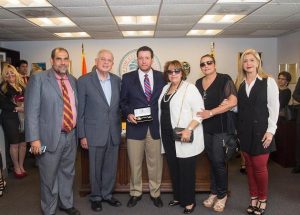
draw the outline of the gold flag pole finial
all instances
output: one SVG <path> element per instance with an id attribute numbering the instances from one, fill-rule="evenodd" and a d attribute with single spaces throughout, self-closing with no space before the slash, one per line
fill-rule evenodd
<path id="1" fill-rule="evenodd" d="M 211 53 L 210 53 L 215 59 L 215 43 L 213 42 L 211 42 Z"/>

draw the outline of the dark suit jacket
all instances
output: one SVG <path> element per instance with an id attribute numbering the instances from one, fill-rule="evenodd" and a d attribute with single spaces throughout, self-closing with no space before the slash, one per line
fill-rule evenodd
<path id="1" fill-rule="evenodd" d="M 78 98 L 79 102 L 78 113 L 78 132 L 79 138 L 86 137 L 89 145 L 92 146 L 104 146 L 107 142 L 108 138 L 112 137 L 112 144 L 119 145 L 121 141 L 121 121 L 120 108 L 119 104 L 120 100 L 120 95 L 121 79 L 116 75 L 110 73 L 111 88 L 112 89 L 110 106 L 107 101 L 103 90 L 99 81 L 96 69 L 91 72 L 79 78 L 78 83 Z"/>
<path id="2" fill-rule="evenodd" d="M 150 132 L 153 139 L 160 139 L 159 131 L 158 110 L 158 99 L 161 93 L 162 89 L 166 83 L 163 78 L 163 74 L 159 71 L 153 70 L 153 89 L 152 96 L 150 102 L 148 102 L 144 93 L 143 88 L 141 84 L 139 79 L 138 70 L 124 74 L 122 79 L 121 96 L 121 107 L 123 115 L 126 119 L 129 114 L 133 114 L 135 108 L 140 108 L 150 106 L 153 119 L 153 121 L 149 122 L 145 122 L 134 124 L 127 122 L 126 129 L 126 135 L 128 139 L 141 140 L 145 138 L 149 126 Z"/>

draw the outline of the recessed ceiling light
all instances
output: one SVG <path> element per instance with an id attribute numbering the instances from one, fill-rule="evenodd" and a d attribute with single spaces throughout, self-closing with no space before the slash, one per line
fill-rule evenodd
<path id="1" fill-rule="evenodd" d="M 229 14 L 225 15 L 204 15 L 200 20 L 198 23 L 234 23 L 246 16 L 244 15 L 240 15 Z"/>
<path id="2" fill-rule="evenodd" d="M 212 29 L 210 30 L 190 30 L 187 34 L 187 36 L 208 36 L 215 35 L 221 32 L 223 30 L 221 29 Z"/>
<path id="3" fill-rule="evenodd" d="M 157 17 L 155 16 L 115 16 L 116 20 L 119 25 L 155 25 L 156 23 Z"/>
<path id="4" fill-rule="evenodd" d="M 28 18 L 28 20 L 34 23 L 39 26 L 44 27 L 65 27 L 76 26 L 69 18 L 65 17 L 57 17 L 49 18 L 46 17 L 42 18 Z"/>
<path id="5" fill-rule="evenodd" d="M 123 36 L 126 37 L 152 37 L 154 35 L 154 31 L 122 31 Z"/>
<path id="6" fill-rule="evenodd" d="M 49 1 L 43 0 L 0 0 L 0 6 L 4 7 L 5 8 L 11 8 L 28 7 L 52 7 L 52 5 L 47 2 Z"/>
<path id="7" fill-rule="evenodd" d="M 268 2 L 271 0 L 218 0 L 217 4 L 218 3 L 261 3 Z"/>
<path id="8" fill-rule="evenodd" d="M 64 32 L 62 33 L 53 33 L 56 35 L 60 37 L 69 38 L 77 38 L 90 37 L 90 35 L 85 32 Z"/>

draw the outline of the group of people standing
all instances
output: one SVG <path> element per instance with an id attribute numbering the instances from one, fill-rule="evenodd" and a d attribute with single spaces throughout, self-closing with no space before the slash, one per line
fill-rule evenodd
<path id="1" fill-rule="evenodd" d="M 113 52 L 104 49 L 99 51 L 95 60 L 95 66 L 92 71 L 76 80 L 68 71 L 69 53 L 65 48 L 54 48 L 51 54 L 52 69 L 32 75 L 25 91 L 25 131 L 26 141 L 31 143 L 31 152 L 36 155 L 40 173 L 41 203 L 42 212 L 46 215 L 55 214 L 57 207 L 71 215 L 81 214 L 73 205 L 73 187 L 77 141 L 79 137 L 81 146 L 89 151 L 89 166 L 91 190 L 90 198 L 92 211 L 101 211 L 103 202 L 116 207 L 121 206 L 121 202 L 112 196 L 117 170 L 118 151 L 121 140 L 121 112 L 126 121 L 126 134 L 128 155 L 131 173 L 130 180 L 130 197 L 126 207 L 133 207 L 142 199 L 142 163 L 145 155 L 149 179 L 150 197 L 156 207 L 163 207 L 163 202 L 160 196 L 160 189 L 162 174 L 162 154 L 165 154 L 171 177 L 174 198 L 167 205 L 172 206 L 182 205 L 184 214 L 191 214 L 196 207 L 195 194 L 196 157 L 205 149 L 211 165 L 211 192 L 202 205 L 221 213 L 225 207 L 228 195 L 228 177 L 223 145 L 215 139 L 216 134 L 229 132 L 227 125 L 228 113 L 238 106 L 237 134 L 241 145 L 241 150 L 246 161 L 250 199 L 250 206 L 246 209 L 249 214 L 264 214 L 267 203 L 268 176 L 267 163 L 270 154 L 274 149 L 274 137 L 279 109 L 278 88 L 275 81 L 262 71 L 260 57 L 254 49 L 248 49 L 241 56 L 241 66 L 235 84 L 229 75 L 217 73 L 215 57 L 209 54 L 200 57 L 200 68 L 204 76 L 198 80 L 195 85 L 186 81 L 186 74 L 179 60 L 168 61 L 165 65 L 163 73 L 152 69 L 154 53 L 151 48 L 144 46 L 137 50 L 137 70 L 124 74 L 122 79 L 111 72 L 114 62 Z M 147 120 L 142 120 L 135 114 L 142 110 L 147 113 Z M 6 85 L 15 86 L 8 81 L 13 75 L 10 69 L 8 74 L 2 73 L 7 79 Z M 181 136 L 180 139 L 174 139 L 174 127 L 184 128 L 176 134 Z M 11 87 L 16 94 L 21 86 Z M 11 105 L 13 110 L 19 111 L 15 105 Z"/>

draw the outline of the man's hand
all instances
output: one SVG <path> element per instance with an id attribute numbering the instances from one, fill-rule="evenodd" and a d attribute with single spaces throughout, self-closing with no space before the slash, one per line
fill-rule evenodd
<path id="1" fill-rule="evenodd" d="M 81 147 L 84 149 L 88 149 L 88 145 L 87 138 L 81 138 L 80 141 Z"/>
<path id="2" fill-rule="evenodd" d="M 137 124 L 136 118 L 133 114 L 129 114 L 127 118 L 127 120 L 131 123 Z"/>
<path id="3" fill-rule="evenodd" d="M 35 155 L 39 155 L 41 151 L 41 144 L 40 140 L 36 140 L 34 141 L 33 141 L 29 144 L 31 144 L 31 153 Z"/>

